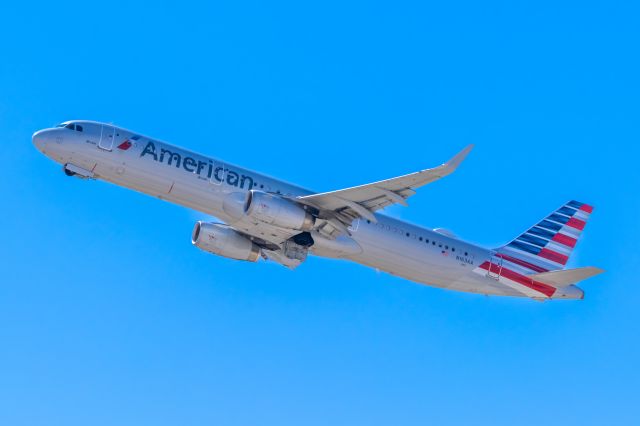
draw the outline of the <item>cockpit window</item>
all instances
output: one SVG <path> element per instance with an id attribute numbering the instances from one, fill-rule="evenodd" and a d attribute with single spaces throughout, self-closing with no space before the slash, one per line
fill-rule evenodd
<path id="1" fill-rule="evenodd" d="M 69 129 L 81 132 L 83 131 L 83 127 L 81 125 L 73 124 L 75 123 L 70 123 L 64 124 L 66 123 L 62 123 L 58 125 L 55 127 L 60 127 Z"/>

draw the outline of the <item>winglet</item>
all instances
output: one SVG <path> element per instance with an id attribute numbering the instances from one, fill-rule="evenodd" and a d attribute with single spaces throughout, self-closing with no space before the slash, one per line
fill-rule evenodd
<path id="1" fill-rule="evenodd" d="M 447 169 L 451 169 L 451 171 L 454 171 L 466 157 L 473 148 L 474 146 L 475 145 L 471 144 L 467 146 L 447 162 L 443 165 L 445 165 Z"/>

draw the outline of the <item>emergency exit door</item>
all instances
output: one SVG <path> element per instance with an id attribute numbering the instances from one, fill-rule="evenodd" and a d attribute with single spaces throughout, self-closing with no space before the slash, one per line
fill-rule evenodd
<path id="1" fill-rule="evenodd" d="M 101 133 L 100 140 L 98 144 L 98 147 L 105 150 L 112 151 L 115 138 L 115 128 L 111 126 L 106 125 L 102 125 L 101 129 Z"/>

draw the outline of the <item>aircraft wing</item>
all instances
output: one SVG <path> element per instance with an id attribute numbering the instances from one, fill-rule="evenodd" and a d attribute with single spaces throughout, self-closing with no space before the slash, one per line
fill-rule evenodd
<path id="1" fill-rule="evenodd" d="M 340 190 L 298 197 L 294 201 L 319 209 L 319 217 L 325 219 L 336 231 L 348 233 L 347 228 L 356 218 L 363 218 L 377 223 L 374 212 L 393 204 L 407 205 L 406 199 L 416 193 L 416 189 L 450 174 L 457 168 L 474 146 L 470 144 L 447 162 L 437 167 L 386 180 Z"/>

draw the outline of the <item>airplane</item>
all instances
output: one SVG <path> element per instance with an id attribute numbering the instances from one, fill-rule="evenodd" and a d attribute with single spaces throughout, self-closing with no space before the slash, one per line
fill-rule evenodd
<path id="1" fill-rule="evenodd" d="M 310 253 L 317 256 L 350 260 L 422 284 L 459 291 L 489 295 L 525 297 L 540 301 L 555 299 L 584 299 L 584 292 L 575 284 L 605 271 L 595 267 L 564 269 L 593 210 L 592 206 L 572 199 L 506 245 L 495 248 L 486 248 L 464 241 L 445 228 L 427 229 L 378 213 L 386 207 L 397 204 L 404 206 L 418 188 L 436 181 L 454 172 L 472 149 L 471 144 L 442 165 L 398 177 L 335 191 L 317 193 L 220 160 L 190 151 L 111 124 L 93 121 L 73 120 L 35 132 L 31 141 L 40 152 L 61 165 L 66 175 L 84 179 L 99 179 L 187 207 L 217 218 L 220 222 L 203 220 L 196 223 L 191 234 L 192 244 L 207 252 L 232 259 L 255 262 L 262 258 L 293 269 L 302 264 Z"/>

